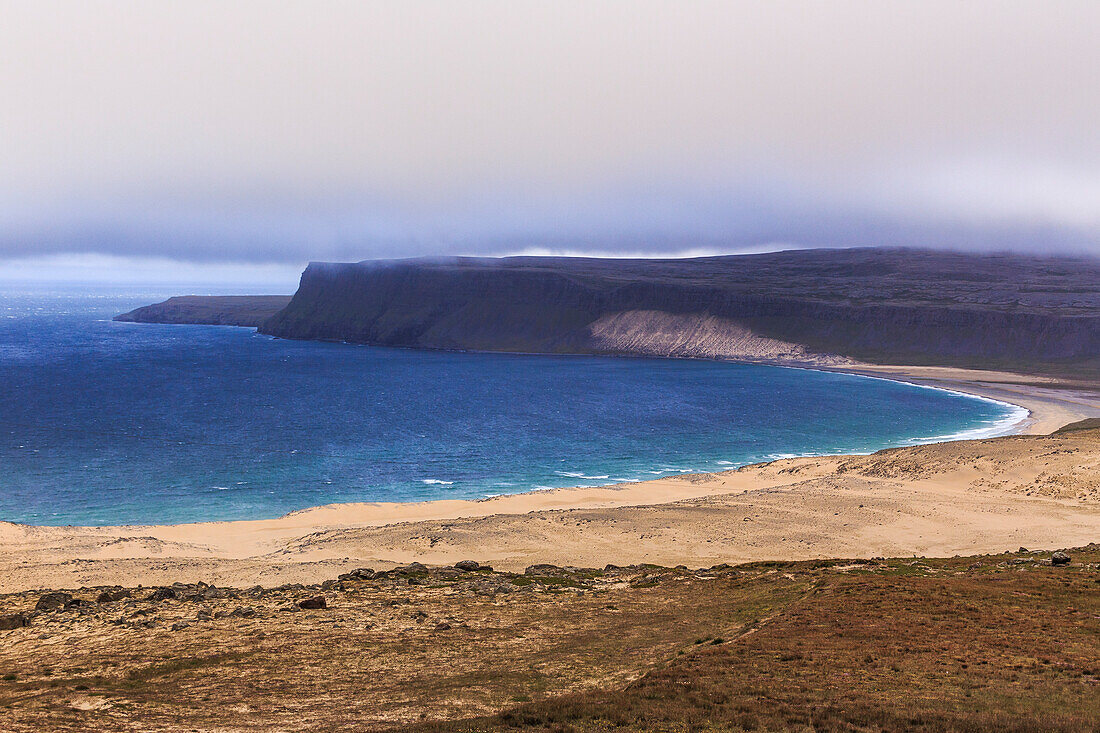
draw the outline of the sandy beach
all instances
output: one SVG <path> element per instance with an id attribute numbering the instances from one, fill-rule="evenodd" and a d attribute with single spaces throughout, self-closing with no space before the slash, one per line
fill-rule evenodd
<path id="1" fill-rule="evenodd" d="M 153 585 L 183 580 L 240 586 L 321 581 L 355 567 L 386 568 L 413 561 L 439 565 L 469 558 L 513 571 L 538 562 L 583 566 L 647 562 L 695 567 L 767 559 L 806 559 L 823 557 L 938 556 L 1079 545 L 1100 539 L 1100 431 L 1083 431 L 1047 436 L 1064 425 L 1100 415 L 1100 395 L 1088 386 L 1002 373 L 954 369 L 868 366 L 851 371 L 973 393 L 1026 407 L 1031 413 L 1014 436 L 894 449 L 869 456 L 840 456 L 788 459 L 728 471 L 593 488 L 560 489 L 471 501 L 438 501 L 408 504 L 341 504 L 304 509 L 273 520 L 120 527 L 36 527 L 0 522 L 0 591 L 118 584 Z"/>

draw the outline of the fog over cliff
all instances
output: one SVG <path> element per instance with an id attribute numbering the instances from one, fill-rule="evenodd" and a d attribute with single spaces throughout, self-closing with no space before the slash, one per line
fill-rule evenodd
<path id="1" fill-rule="evenodd" d="M 1100 43 L 1100 6 L 1094 2 L 885 2 L 877 0 L 760 3 L 633 1 L 530 3 L 458 0 L 446 3 L 282 2 L 41 2 L 4 2 L 0 39 L 0 274 L 147 270 L 158 262 L 265 264 L 282 279 L 309 260 L 344 260 L 436 254 L 580 253 L 626 255 L 709 254 L 821 246 L 904 245 L 1100 254 Z"/>

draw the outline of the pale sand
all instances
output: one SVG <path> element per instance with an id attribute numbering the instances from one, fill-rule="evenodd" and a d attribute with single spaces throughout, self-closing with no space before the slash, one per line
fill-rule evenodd
<path id="1" fill-rule="evenodd" d="M 470 557 L 510 571 L 538 562 L 587 566 L 640 563 L 699 566 L 767 559 L 974 554 L 1012 549 L 1070 547 L 1100 540 L 1100 431 L 1045 437 L 1018 436 L 898 449 L 870 456 L 788 459 L 732 471 L 594 488 L 563 489 L 472 501 L 441 501 L 412 504 L 351 504 L 316 507 L 272 520 L 141 527 L 53 528 L 0 523 L 0 590 L 197 581 L 236 586 L 321 581 L 355 566 L 385 567 L 415 561 L 441 565 Z M 1085 417 L 1100 416 L 1100 395 L 1091 389 L 1003 373 L 931 368 L 861 367 L 859 371 L 970 392 L 1022 405 L 1033 412 L 1021 430 L 1040 434 Z"/>
<path id="2" fill-rule="evenodd" d="M 1021 375 L 1005 372 L 939 367 L 892 366 L 863 364 L 856 367 L 835 370 L 886 378 L 969 393 L 1025 407 L 1032 413 L 1018 432 L 1025 434 L 1047 434 L 1071 422 L 1100 415 L 1100 389 L 1092 385 L 1072 383 L 1047 377 Z"/>

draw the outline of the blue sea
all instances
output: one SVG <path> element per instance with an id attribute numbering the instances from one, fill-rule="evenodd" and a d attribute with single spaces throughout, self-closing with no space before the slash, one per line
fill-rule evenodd
<path id="1" fill-rule="evenodd" d="M 859 452 L 953 437 L 977 437 L 1004 433 L 1023 416 L 1019 408 L 958 394 L 876 379 L 814 371 L 705 361 L 437 352 L 271 339 L 240 327 L 116 324 L 113 315 L 181 292 L 177 289 L 117 291 L 97 288 L 74 291 L 6 287 L 0 291 L 0 519 L 42 525 L 107 525 L 271 518 L 293 510 L 335 502 L 476 498 L 555 487 L 586 486 L 724 469 L 786 456 Z"/>

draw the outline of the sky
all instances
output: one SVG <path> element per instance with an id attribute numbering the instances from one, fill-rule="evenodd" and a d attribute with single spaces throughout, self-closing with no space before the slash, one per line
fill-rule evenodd
<path id="1" fill-rule="evenodd" d="M 294 1 L 0 0 L 0 279 L 254 278 L 293 283 L 306 261 L 458 254 L 556 253 L 625 256 L 681 256 L 821 246 L 916 246 L 1100 254 L 1100 2 L 1087 1 L 861 0 L 739 2 L 651 1 Z"/>

